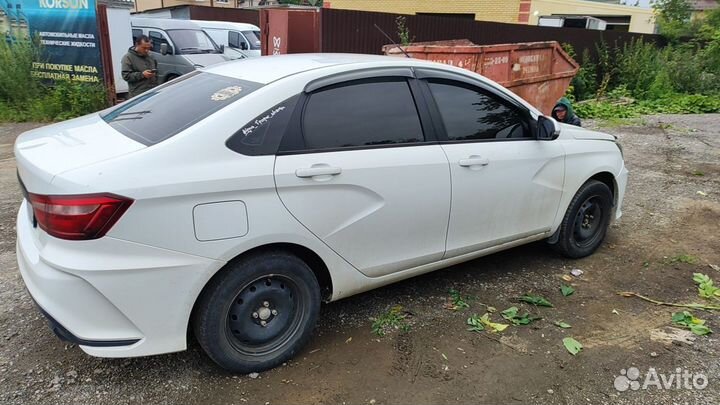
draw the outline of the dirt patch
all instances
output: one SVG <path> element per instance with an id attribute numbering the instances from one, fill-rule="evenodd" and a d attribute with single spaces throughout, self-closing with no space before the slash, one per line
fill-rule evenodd
<path id="1" fill-rule="evenodd" d="M 226 375 L 209 362 L 194 342 L 187 352 L 139 359 L 95 359 L 53 337 L 34 307 L 18 276 L 14 253 L 14 218 L 20 198 L 11 152 L 12 138 L 27 127 L 0 126 L 0 273 L 0 403 L 18 403 L 228 403 L 510 403 L 711 403 L 720 401 L 720 366 L 717 361 L 720 344 L 713 335 L 684 343 L 691 335 L 670 327 L 671 308 L 617 295 L 617 291 L 633 291 L 665 301 L 684 302 L 699 301 L 691 274 L 702 271 L 720 280 L 720 274 L 708 266 L 720 262 L 720 116 L 716 115 L 644 117 L 643 125 L 606 130 L 620 137 L 630 174 L 622 221 L 612 226 L 604 245 L 594 256 L 575 261 L 556 256 L 542 242 L 520 247 L 323 306 L 321 320 L 309 345 L 292 362 L 256 377 Z M 618 392 L 612 382 L 630 367 L 670 374 L 678 367 L 709 376 L 709 385 L 703 390 L 645 390 Z M 465 320 L 474 313 L 484 315 L 488 305 L 500 311 L 513 305 L 543 319 L 526 326 L 510 327 L 502 333 L 468 332 Z M 391 332 L 383 338 L 370 333 L 371 319 L 399 304 L 413 315 L 411 330 Z M 470 308 L 453 312 L 443 307 L 451 287 L 470 297 Z M 555 308 L 538 308 L 519 302 L 516 298 L 525 293 L 541 294 L 553 303 Z M 573 357 L 562 346 L 563 337 L 572 337 L 583 343 L 584 351 Z M 711 328 L 720 331 L 720 318 L 717 313 L 696 312 Z M 570 283 L 577 291 L 564 298 L 558 287 Z M 562 279 L 577 267 L 585 273 L 569 282 Z M 554 326 L 556 320 L 571 324 L 570 330 Z M 506 322 L 495 311 L 492 321 Z"/>

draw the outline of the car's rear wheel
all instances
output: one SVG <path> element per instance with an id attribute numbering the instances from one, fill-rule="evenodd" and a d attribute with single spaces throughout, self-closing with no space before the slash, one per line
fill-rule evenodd
<path id="1" fill-rule="evenodd" d="M 570 258 L 579 258 L 587 256 L 596 251 L 604 239 L 612 212 L 612 193 L 606 184 L 595 180 L 589 180 L 578 191 L 571 202 L 561 224 L 559 231 L 559 239 L 553 246 L 555 250 Z"/>
<path id="2" fill-rule="evenodd" d="M 231 264 L 213 279 L 204 291 L 196 308 L 193 323 L 195 334 L 200 344 L 211 359 L 226 370 L 237 373 L 257 372 L 272 368 L 288 360 L 305 345 L 311 334 L 317 319 L 321 299 L 319 285 L 312 271 L 300 258 L 287 253 L 278 251 L 255 254 Z"/>

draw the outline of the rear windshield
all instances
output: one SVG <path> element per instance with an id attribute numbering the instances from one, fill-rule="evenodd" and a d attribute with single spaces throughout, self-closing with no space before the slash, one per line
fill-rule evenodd
<path id="1" fill-rule="evenodd" d="M 170 84 L 153 89 L 129 100 L 106 113 L 102 114 L 102 118 L 113 128 L 132 139 L 149 146 L 164 141 L 212 114 L 261 87 L 261 84 L 203 72 L 196 72 L 176 79 Z"/>

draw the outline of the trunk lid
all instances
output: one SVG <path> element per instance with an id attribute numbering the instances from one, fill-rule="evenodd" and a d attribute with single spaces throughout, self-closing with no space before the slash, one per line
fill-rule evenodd
<path id="1" fill-rule="evenodd" d="M 14 150 L 20 180 L 28 191 L 40 194 L 68 194 L 70 190 L 62 190 L 52 185 L 53 178 L 62 173 L 146 148 L 146 146 L 120 133 L 111 127 L 97 114 L 87 116 L 35 129 L 22 134 L 16 140 Z"/>

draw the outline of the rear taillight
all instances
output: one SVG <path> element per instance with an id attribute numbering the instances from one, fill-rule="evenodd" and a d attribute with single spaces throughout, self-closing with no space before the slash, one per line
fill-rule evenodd
<path id="1" fill-rule="evenodd" d="M 100 238 L 104 236 L 130 206 L 134 200 L 110 194 L 71 195 L 48 196 L 28 193 L 29 202 L 32 207 L 36 221 L 40 228 L 50 235 L 61 239 L 76 240 L 87 240 Z"/>

